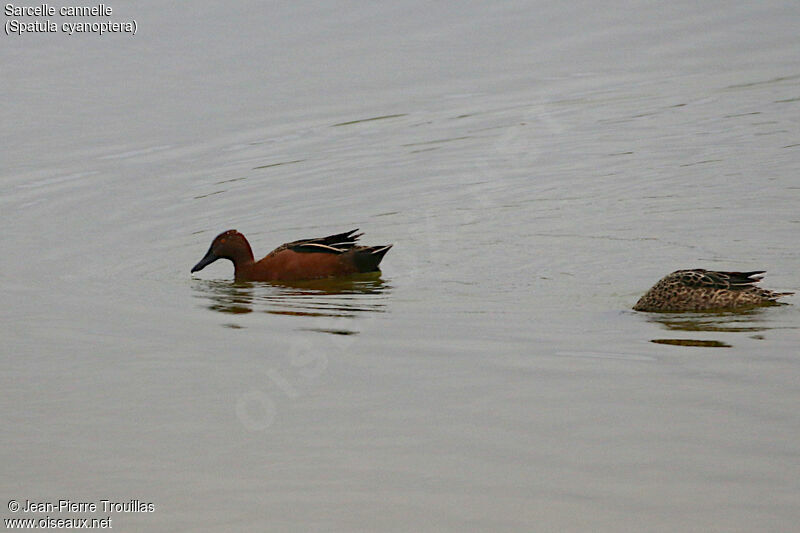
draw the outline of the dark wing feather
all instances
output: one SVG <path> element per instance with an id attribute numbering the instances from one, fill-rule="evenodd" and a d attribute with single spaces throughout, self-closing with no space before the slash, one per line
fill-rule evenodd
<path id="1" fill-rule="evenodd" d="M 679 271 L 681 281 L 684 285 L 692 287 L 708 287 L 720 289 L 743 289 L 751 287 L 762 279 L 761 275 L 766 271 L 737 272 L 721 271 L 709 271 L 702 269 Z"/>
<path id="2" fill-rule="evenodd" d="M 284 247 L 293 251 L 301 253 L 331 253 L 338 254 L 346 252 L 355 246 L 358 239 L 362 234 L 357 233 L 359 229 L 355 229 L 348 232 L 317 238 L 300 240 L 285 244 Z"/>

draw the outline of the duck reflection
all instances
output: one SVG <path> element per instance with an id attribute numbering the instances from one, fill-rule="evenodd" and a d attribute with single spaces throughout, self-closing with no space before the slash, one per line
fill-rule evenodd
<path id="1" fill-rule="evenodd" d="M 658 344 L 674 345 L 679 346 L 704 347 L 715 347 L 724 348 L 731 347 L 731 345 L 720 341 L 712 340 L 684 339 L 652 339 L 651 342 Z"/>
<path id="2" fill-rule="evenodd" d="M 293 282 L 233 282 L 196 280 L 192 286 L 198 297 L 206 301 L 208 309 L 222 313 L 239 314 L 261 311 L 272 314 L 311 317 L 321 317 L 352 318 L 365 313 L 385 312 L 391 288 L 377 272 L 356 275 L 344 278 L 333 278 Z M 345 329 L 331 329 L 324 332 L 343 335 L 353 333 Z"/>
<path id="3" fill-rule="evenodd" d="M 694 332 L 733 333 L 751 332 L 756 333 L 770 329 L 762 312 L 764 308 L 758 307 L 740 310 L 713 312 L 652 313 L 646 318 L 649 322 L 658 324 L 665 329 L 671 331 Z M 653 343 L 684 346 L 707 347 L 731 347 L 731 344 L 720 340 L 690 339 L 679 338 L 675 339 L 650 339 Z"/>
<path id="4" fill-rule="evenodd" d="M 196 296 L 210 302 L 207 306 L 209 310 L 232 314 L 245 314 L 253 312 L 253 295 L 251 283 L 235 283 L 219 281 L 203 280 L 194 280 L 192 286 L 197 294 Z"/>

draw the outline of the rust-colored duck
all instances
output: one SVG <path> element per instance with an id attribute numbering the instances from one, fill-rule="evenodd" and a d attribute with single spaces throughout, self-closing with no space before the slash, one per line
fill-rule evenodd
<path id="1" fill-rule="evenodd" d="M 219 259 L 228 259 L 234 264 L 234 276 L 236 281 L 297 281 L 333 277 L 339 277 L 360 273 L 379 271 L 379 264 L 392 245 L 376 246 L 360 246 L 355 244 L 360 235 L 356 230 L 320 238 L 299 240 L 281 245 L 259 261 L 255 261 L 251 247 L 246 238 L 236 230 L 229 230 L 222 233 L 213 240 L 207 254 L 191 269 L 192 273 L 199 271 Z"/>

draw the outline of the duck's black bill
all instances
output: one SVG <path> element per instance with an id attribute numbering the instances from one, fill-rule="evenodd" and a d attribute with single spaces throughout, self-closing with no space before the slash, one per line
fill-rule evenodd
<path id="1" fill-rule="evenodd" d="M 193 273 L 201 270 L 218 259 L 220 258 L 214 254 L 210 249 L 205 256 L 191 269 L 191 273 Z"/>

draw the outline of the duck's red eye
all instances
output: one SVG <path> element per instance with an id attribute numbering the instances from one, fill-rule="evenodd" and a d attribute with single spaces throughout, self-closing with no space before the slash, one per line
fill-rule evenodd
<path id="1" fill-rule="evenodd" d="M 220 243 L 225 243 L 226 239 L 225 238 L 221 238 L 223 239 L 220 239 Z"/>

